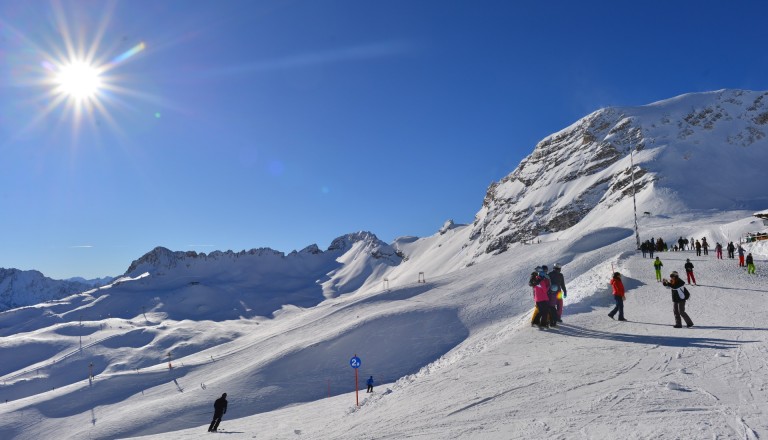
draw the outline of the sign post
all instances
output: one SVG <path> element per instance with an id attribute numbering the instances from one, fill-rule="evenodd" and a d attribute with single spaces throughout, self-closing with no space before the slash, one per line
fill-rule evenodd
<path id="1" fill-rule="evenodd" d="M 359 390 L 358 381 L 358 370 L 361 364 L 360 358 L 355 354 L 350 360 L 350 366 L 354 369 L 355 373 L 355 382 L 356 402 L 356 406 L 359 406 L 359 399 L 358 394 Z"/>

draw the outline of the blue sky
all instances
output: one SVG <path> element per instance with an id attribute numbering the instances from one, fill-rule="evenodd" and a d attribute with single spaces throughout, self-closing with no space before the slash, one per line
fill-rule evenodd
<path id="1" fill-rule="evenodd" d="M 431 236 L 449 218 L 461 223 L 472 222 L 489 184 L 509 174 L 543 137 L 604 106 L 640 105 L 685 93 L 726 88 L 768 90 L 768 53 L 764 48 L 768 3 L 755 1 L 543 2 L 349 1 L 128 1 L 110 2 L 1 2 L 0 12 L 0 267 L 39 270 L 51 277 L 122 275 L 131 262 L 156 246 L 203 252 L 271 247 L 288 253 L 316 242 L 324 250 L 336 236 L 367 229 L 388 242 L 401 235 Z M 90 106 L 56 98 L 51 82 L 68 44 L 77 53 L 92 53 L 94 64 L 109 66 Z"/>

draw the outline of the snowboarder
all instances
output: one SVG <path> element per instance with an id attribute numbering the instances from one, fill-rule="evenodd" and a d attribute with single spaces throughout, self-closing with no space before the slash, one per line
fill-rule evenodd
<path id="1" fill-rule="evenodd" d="M 697 285 L 693 271 L 694 266 L 690 261 L 690 259 L 686 259 L 686 262 L 684 266 L 686 272 L 688 285 L 689 283 L 690 285 L 692 280 L 694 285 Z"/>
<path id="2" fill-rule="evenodd" d="M 373 390 L 374 380 L 372 376 L 370 376 L 367 381 L 367 393 L 373 393 Z"/>
<path id="3" fill-rule="evenodd" d="M 621 321 L 627 321 L 624 316 L 624 312 L 623 305 L 625 292 L 621 276 L 619 272 L 615 272 L 610 283 L 612 287 L 613 291 L 613 296 L 616 304 L 614 308 L 608 315 L 611 319 L 614 319 L 614 315 L 618 312 L 619 317 L 618 320 Z"/>
<path id="4" fill-rule="evenodd" d="M 753 257 L 751 253 L 749 253 L 746 257 L 747 273 L 750 274 L 755 274 L 755 267 Z"/>
<path id="5" fill-rule="evenodd" d="M 685 284 L 679 277 L 677 272 L 673 271 L 670 275 L 670 280 L 664 279 L 661 283 L 666 287 L 671 288 L 672 293 L 673 309 L 675 320 L 674 328 L 682 328 L 681 317 L 685 320 L 686 326 L 690 328 L 694 325 L 692 321 L 685 311 L 686 295 L 687 290 L 684 286 Z"/>
<path id="6" fill-rule="evenodd" d="M 228 393 L 223 393 L 221 397 L 217 399 L 214 403 L 214 414 L 213 419 L 208 429 L 208 432 L 214 432 L 218 430 L 218 427 L 224 414 L 226 413 L 227 409 L 227 402 L 226 398 Z"/>
<path id="7" fill-rule="evenodd" d="M 745 267 L 744 252 L 744 248 L 739 244 L 737 249 L 739 257 L 739 267 Z"/>
<path id="8" fill-rule="evenodd" d="M 565 283 L 563 274 L 561 272 L 561 266 L 559 263 L 555 263 L 552 271 L 548 274 L 551 284 L 551 289 L 557 287 L 555 290 L 556 296 L 557 322 L 562 323 L 563 299 L 567 297 L 567 289 Z"/>
<path id="9" fill-rule="evenodd" d="M 660 261 L 659 257 L 656 257 L 653 263 L 653 265 L 655 269 L 657 282 L 661 282 L 662 281 L 661 268 L 663 267 L 663 263 Z"/>

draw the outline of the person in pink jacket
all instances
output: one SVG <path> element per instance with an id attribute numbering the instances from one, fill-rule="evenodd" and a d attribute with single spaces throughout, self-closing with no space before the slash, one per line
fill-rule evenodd
<path id="1" fill-rule="evenodd" d="M 532 279 L 534 300 L 540 316 L 539 328 L 556 327 L 556 313 L 553 317 L 549 303 L 549 298 L 550 282 L 546 275 L 546 272 L 538 266 L 532 275 Z"/>

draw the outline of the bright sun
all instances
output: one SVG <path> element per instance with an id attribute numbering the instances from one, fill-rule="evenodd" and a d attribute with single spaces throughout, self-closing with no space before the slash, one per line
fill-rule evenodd
<path id="1" fill-rule="evenodd" d="M 76 100 L 84 100 L 94 98 L 103 85 L 100 76 L 100 69 L 81 61 L 76 61 L 60 67 L 55 79 L 56 84 L 58 84 L 57 91 L 61 94 Z"/>

